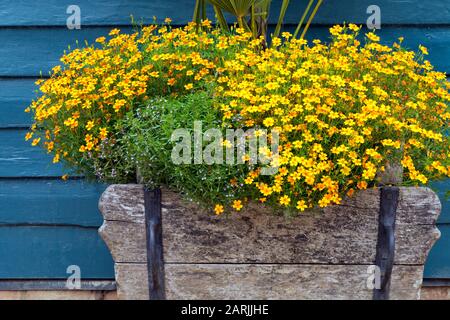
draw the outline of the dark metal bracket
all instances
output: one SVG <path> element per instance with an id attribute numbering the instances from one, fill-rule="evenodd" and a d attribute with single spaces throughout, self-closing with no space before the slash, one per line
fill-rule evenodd
<path id="1" fill-rule="evenodd" d="M 149 286 L 149 300 L 162 300 L 166 299 L 165 293 L 164 272 L 163 247 L 162 240 L 162 230 L 161 211 L 162 207 L 161 200 L 161 189 L 149 190 L 144 187 L 145 222 L 146 227 L 148 280 Z"/>
<path id="2" fill-rule="evenodd" d="M 379 267 L 380 271 L 380 287 L 374 289 L 373 296 L 373 300 L 388 300 L 389 298 L 391 276 L 394 262 L 395 248 L 395 227 L 396 213 L 398 204 L 399 192 L 399 187 L 382 186 L 380 193 L 380 209 L 379 216 L 378 239 L 377 243 L 375 265 Z"/>

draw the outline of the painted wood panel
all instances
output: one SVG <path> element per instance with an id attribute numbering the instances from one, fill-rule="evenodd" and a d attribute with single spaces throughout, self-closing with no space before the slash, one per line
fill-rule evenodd
<path id="1" fill-rule="evenodd" d="M 31 123 L 31 118 L 30 114 L 25 113 L 24 109 L 29 105 L 31 101 L 36 95 L 35 91 L 37 88 L 34 83 L 37 79 L 0 79 L 0 128 L 5 127 L 29 126 Z"/>
<path id="2" fill-rule="evenodd" d="M 438 220 L 438 223 L 444 224 L 446 223 L 450 223 L 450 198 L 447 194 L 450 190 L 450 179 L 445 179 L 447 180 L 437 181 L 430 183 L 430 187 L 436 192 L 440 199 L 442 206 L 441 214 Z M 449 253 L 450 255 L 450 250 Z"/>
<path id="3" fill-rule="evenodd" d="M 38 76 L 42 73 L 47 74 L 52 67 L 59 63 L 59 59 L 69 44 L 74 48 L 76 40 L 82 43 L 86 40 L 92 42 L 99 36 L 108 34 L 110 27 L 100 27 L 73 31 L 62 28 L 14 29 L 0 29 L 0 38 L 3 42 L 0 48 L 0 76 Z M 383 43 L 391 43 L 401 36 L 405 38 L 405 46 L 417 50 L 419 44 L 423 44 L 430 49 L 429 59 L 435 65 L 438 70 L 450 72 L 450 27 L 422 28 L 408 28 L 390 27 L 379 30 Z M 310 29 L 308 36 L 309 39 L 319 38 L 324 40 L 328 39 L 328 27 L 315 27 Z M 294 26 L 284 28 L 292 31 Z M 124 31 L 131 31 L 127 27 Z"/>
<path id="4" fill-rule="evenodd" d="M 441 238 L 436 242 L 429 255 L 426 266 L 425 264 L 424 278 L 437 278 L 446 279 L 450 278 L 450 224 L 442 224 L 437 226 L 441 233 Z"/>
<path id="5" fill-rule="evenodd" d="M 62 165 L 52 163 L 52 157 L 45 152 L 42 148 L 31 146 L 30 141 L 25 141 L 24 138 L 27 131 L 26 129 L 2 129 L 0 132 L 0 177 L 18 177 L 23 176 L 27 177 L 34 176 L 60 176 L 69 171 L 63 169 Z"/>
<path id="6" fill-rule="evenodd" d="M 45 75 L 53 67 L 59 63 L 59 59 L 65 50 L 67 50 L 69 45 L 74 49 L 77 39 L 82 46 L 86 40 L 92 43 L 97 37 L 108 33 L 111 27 L 94 27 L 94 28 L 75 30 L 70 30 L 63 28 L 47 28 L 15 29 L 8 28 L 4 29 L 0 29 L 0 38 L 2 42 L 0 49 L 0 76 L 40 76 L 41 72 Z M 126 32 L 132 29 L 127 27 Z"/>
<path id="7" fill-rule="evenodd" d="M 0 278 L 34 279 L 55 278 L 65 279 L 69 276 L 66 272 L 68 266 L 75 265 L 80 266 L 82 279 L 110 279 L 114 277 L 113 263 L 110 254 L 105 245 L 98 235 L 96 228 L 60 227 L 12 227 L 0 226 Z"/>
<path id="8" fill-rule="evenodd" d="M 171 17 L 174 24 L 185 24 L 191 20 L 195 0 L 180 0 L 176 1 L 158 0 L 97 0 L 93 1 L 87 0 L 79 0 L 75 2 L 70 0 L 3 0 L 0 4 L 0 25 L 7 26 L 54 25 L 66 25 L 66 21 L 69 16 L 66 12 L 68 6 L 74 4 L 79 5 L 81 12 L 81 25 L 122 25 L 130 24 L 130 15 L 134 16 L 136 20 L 142 19 L 147 23 L 151 22 L 154 15 L 161 21 L 166 17 Z M 450 23 L 450 9 L 447 1 L 437 0 L 424 1 L 416 0 L 379 0 L 375 3 L 370 0 L 326 0 L 316 16 L 315 23 L 340 23 L 345 22 L 364 23 L 369 15 L 366 13 L 368 5 L 377 4 L 381 10 L 382 23 L 433 24 Z M 285 20 L 288 23 L 297 23 L 308 1 L 291 1 Z M 282 0 L 274 0 L 274 6 L 272 10 L 271 21 L 275 23 Z"/>
<path id="9" fill-rule="evenodd" d="M 10 180 L 0 180 L 0 226 L 10 225 L 43 224 L 50 224 L 62 225 L 67 224 L 88 227 L 99 227 L 102 223 L 102 219 L 98 209 L 98 199 L 107 186 L 100 184 L 89 183 L 83 180 L 71 180 L 67 181 L 44 179 L 20 180 L 22 179 L 12 179 Z"/>

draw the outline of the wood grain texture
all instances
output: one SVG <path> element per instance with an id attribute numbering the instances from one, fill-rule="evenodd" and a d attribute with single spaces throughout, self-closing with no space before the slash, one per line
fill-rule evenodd
<path id="1" fill-rule="evenodd" d="M 372 291 L 367 289 L 368 266 L 374 263 L 378 222 L 379 188 L 358 193 L 355 197 L 346 199 L 342 205 L 326 208 L 320 211 L 304 213 L 297 217 L 288 219 L 282 216 L 276 216 L 265 208 L 254 205 L 240 213 L 225 217 L 219 217 L 199 209 L 197 205 L 181 199 L 179 194 L 164 189 L 162 199 L 163 235 L 166 293 L 168 299 L 372 299 Z M 110 249 L 115 262 L 119 299 L 148 299 L 146 242 L 145 235 L 143 187 L 139 185 L 111 185 L 102 195 L 99 206 L 105 218 L 100 233 Z M 418 299 L 423 273 L 423 266 L 430 248 L 439 236 L 435 223 L 439 214 L 440 206 L 438 197 L 428 188 L 400 188 L 396 233 L 397 239 L 391 294 L 391 299 Z"/>
<path id="2" fill-rule="evenodd" d="M 326 208 L 320 211 L 305 213 L 293 218 L 271 215 L 265 208 L 255 206 L 229 217 L 217 217 L 211 213 L 200 210 L 195 204 L 182 200 L 178 194 L 166 190 L 163 194 L 163 236 L 165 262 L 170 263 L 327 263 L 333 264 L 350 263 L 369 264 L 374 262 L 377 236 L 379 196 L 379 189 L 365 191 L 345 201 L 343 205 Z M 146 248 L 142 240 L 145 233 L 143 222 L 143 194 L 142 187 L 138 185 L 116 185 L 108 188 L 100 200 L 100 207 L 106 220 L 101 230 L 106 242 L 123 241 L 122 246 L 115 242 L 109 247 L 116 262 L 146 262 Z M 432 245 L 440 235 L 434 224 L 438 216 L 440 208 L 439 200 L 433 192 L 426 188 L 401 188 L 401 203 L 398 209 L 398 219 L 396 231 L 397 245 L 395 262 L 399 264 L 423 264 Z M 117 234 L 134 234 L 139 235 L 121 240 L 117 238 Z"/>
<path id="3" fill-rule="evenodd" d="M 367 287 L 368 265 L 291 265 L 275 264 L 271 265 L 249 264 L 169 264 L 165 264 L 167 299 L 183 300 L 210 299 L 216 300 L 257 299 L 293 299 L 311 300 L 315 299 L 330 300 L 359 299 L 368 300 L 372 299 L 372 290 Z M 146 264 L 132 264 L 116 263 L 116 275 L 118 299 L 125 300 L 148 300 L 148 288 L 146 284 L 147 274 Z M 419 298 L 423 266 L 394 266 L 391 288 L 391 299 L 402 299 L 413 300 Z"/>
<path id="4" fill-rule="evenodd" d="M 144 22 L 151 22 L 154 15 L 161 21 L 166 17 L 171 17 L 174 24 L 184 24 L 191 20 L 194 4 L 191 0 L 179 0 L 175 2 L 164 0 L 129 0 L 125 1 L 119 0 L 79 0 L 75 3 L 81 8 L 82 25 L 115 24 L 115 25 L 130 24 L 130 14 L 138 21 L 142 18 Z M 65 25 L 68 15 L 65 10 L 74 1 L 66 0 L 46 0 L 44 5 L 36 5 L 36 1 L 28 0 L 3 0 L 0 4 L 0 25 L 17 25 L 21 26 L 34 25 Z M 381 8 L 383 23 L 409 23 L 413 24 L 426 23 L 434 24 L 441 23 L 448 23 L 450 16 L 450 11 L 446 2 L 441 0 L 432 0 L 425 2 L 418 0 L 397 1 L 379 0 L 375 3 Z M 374 3 L 369 0 L 348 0 L 344 2 L 337 0 L 328 0 L 323 3 L 314 21 L 316 23 L 339 23 L 345 22 L 364 23 L 369 15 L 366 11 L 368 6 Z M 285 18 L 286 23 L 297 23 L 306 4 L 305 0 L 291 2 Z M 281 1 L 277 0 L 271 9 L 271 23 L 276 22 Z M 214 18 L 210 13 L 209 17 Z"/>
<path id="5" fill-rule="evenodd" d="M 268 299 L 273 300 L 281 299 L 304 300 L 360 300 L 372 300 L 372 290 L 367 287 L 368 266 L 364 265 L 269 265 L 247 264 L 232 265 L 214 264 L 166 264 L 167 298 L 181 300 L 188 299 L 202 299 L 229 300 L 237 299 L 254 300 Z M 418 299 L 423 267 L 411 266 L 394 266 L 391 288 L 391 299 L 404 299 L 411 300 Z"/>
<path id="6" fill-rule="evenodd" d="M 115 263 L 115 274 L 117 290 L 117 296 L 119 300 L 148 300 L 149 298 L 148 276 L 147 263 Z"/>

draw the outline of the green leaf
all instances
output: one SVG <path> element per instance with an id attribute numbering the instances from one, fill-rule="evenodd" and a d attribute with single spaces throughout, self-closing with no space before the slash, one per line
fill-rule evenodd
<path id="1" fill-rule="evenodd" d="M 280 10 L 280 14 L 278 20 L 275 31 L 273 35 L 275 37 L 279 37 L 279 36 L 284 19 L 289 3 L 289 0 L 283 0 L 282 5 Z"/>

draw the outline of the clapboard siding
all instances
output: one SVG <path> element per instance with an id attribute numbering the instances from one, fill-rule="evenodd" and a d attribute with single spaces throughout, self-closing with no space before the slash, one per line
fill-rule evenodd
<path id="1" fill-rule="evenodd" d="M 17 224 L 21 225 L 32 224 L 39 224 L 76 225 L 86 227 L 98 227 L 102 224 L 102 219 L 97 207 L 98 199 L 106 187 L 105 185 L 88 183 L 82 180 L 72 180 L 66 181 L 46 179 L 29 179 L 27 180 L 15 179 L 0 181 L 0 201 L 1 205 L 0 226 L 11 226 Z"/>
<path id="2" fill-rule="evenodd" d="M 25 113 L 24 110 L 26 107 L 36 95 L 35 91 L 37 88 L 35 84 L 36 79 L 31 78 L 29 79 L 0 79 L 0 128 L 9 127 L 23 127 L 31 125 L 31 118 L 30 114 Z"/>
<path id="3" fill-rule="evenodd" d="M 441 233 L 441 237 L 436 243 L 432 249 L 430 253 L 428 258 L 428 262 L 425 267 L 424 278 L 436 278 L 441 279 L 450 278 L 450 224 L 441 224 L 437 226 Z"/>
<path id="4" fill-rule="evenodd" d="M 153 22 L 153 16 L 157 16 L 157 21 L 161 21 L 166 17 L 171 17 L 174 24 L 185 24 L 191 20 L 195 0 L 180 0 L 176 1 L 158 0 L 79 0 L 75 1 L 67 0 L 51 0 L 41 1 L 43 5 L 38 5 L 32 0 L 3 0 L 0 6 L 0 26 L 65 25 L 68 15 L 65 11 L 69 5 L 76 4 L 81 8 L 82 25 L 130 25 L 130 15 L 134 16 L 136 21 L 142 20 L 147 23 Z M 345 22 L 364 23 L 369 15 L 366 12 L 368 5 L 377 4 L 381 10 L 382 23 L 399 24 L 445 24 L 450 22 L 450 9 L 447 0 L 433 0 L 429 1 L 413 0 L 379 0 L 374 3 L 372 0 L 328 0 L 323 3 L 315 19 L 315 23 L 340 23 Z M 291 1 L 285 20 L 288 23 L 297 23 L 308 1 Z M 275 22 L 282 0 L 274 0 L 271 17 L 271 22 Z"/>
<path id="5" fill-rule="evenodd" d="M 0 28 L 0 39 L 2 39 L 2 45 L 0 48 L 0 76 L 13 76 L 17 77 L 30 76 L 38 76 L 47 74 L 56 64 L 59 64 L 59 60 L 65 50 L 70 46 L 73 48 L 77 46 L 76 41 L 80 42 L 80 46 L 84 46 L 84 41 L 94 42 L 97 37 L 108 34 L 112 27 L 94 27 L 92 28 L 84 28 L 80 30 L 69 30 L 65 28 L 35 28 L 13 29 L 9 28 L 3 29 Z M 129 26 L 123 30 L 128 32 L 132 30 Z"/>
<path id="6" fill-rule="evenodd" d="M 19 279 L 68 278 L 67 267 L 71 265 L 79 265 L 82 279 L 111 279 L 114 274 L 111 257 L 105 245 L 98 235 L 96 228 L 37 226 L 22 226 L 18 227 L 0 226 L 0 278 Z"/>
<path id="7" fill-rule="evenodd" d="M 0 61 L 4 61 L 0 66 L 0 76 L 38 76 L 42 73 L 47 75 L 52 67 L 59 63 L 59 59 L 68 46 L 75 47 L 77 39 L 81 44 L 86 40 L 91 43 L 99 36 L 107 34 L 111 27 L 96 27 L 77 30 L 70 30 L 62 28 L 0 29 L 0 37 L 3 41 L 0 51 Z M 430 48 L 430 61 L 441 71 L 450 72 L 450 31 L 450 27 L 429 27 L 425 28 L 411 27 L 391 27 L 382 28 L 379 33 L 382 38 L 383 43 L 390 44 L 402 35 L 405 39 L 405 46 L 412 49 L 417 50 L 419 43 Z M 312 27 L 307 35 L 309 39 L 319 38 L 326 40 L 329 32 L 327 27 Z M 286 30 L 293 30 L 296 26 L 286 26 Z M 127 27 L 123 30 L 128 33 L 131 29 Z"/>
<path id="8" fill-rule="evenodd" d="M 17 177 L 24 176 L 28 177 L 39 176 L 60 176 L 68 171 L 63 169 L 62 165 L 52 163 L 52 157 L 46 153 L 43 149 L 31 146 L 30 141 L 25 141 L 24 138 L 27 131 L 26 129 L 0 129 L 0 177 Z"/>
<path id="9" fill-rule="evenodd" d="M 450 224 L 450 198 L 446 194 L 450 189 L 450 179 L 445 179 L 447 180 L 440 181 L 436 181 L 431 183 L 430 186 L 437 194 L 441 200 L 442 208 L 441 214 L 438 220 L 438 224 Z M 450 242 L 449 245 L 450 247 Z"/>

